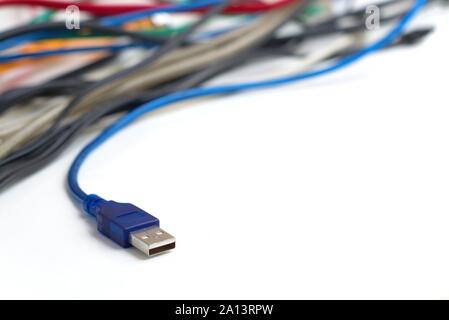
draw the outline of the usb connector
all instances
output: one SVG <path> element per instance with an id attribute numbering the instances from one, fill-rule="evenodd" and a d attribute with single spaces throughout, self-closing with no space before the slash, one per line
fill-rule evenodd
<path id="1" fill-rule="evenodd" d="M 175 238 L 160 228 L 158 219 L 134 205 L 126 203 L 119 203 L 112 201 L 107 201 L 95 195 L 90 195 L 84 205 L 85 210 L 90 214 L 96 217 L 98 230 L 103 234 L 121 246 L 126 248 L 132 246 L 149 256 L 175 248 Z"/>
<path id="2" fill-rule="evenodd" d="M 154 227 L 136 231 L 131 233 L 130 240 L 131 245 L 138 249 L 148 256 L 154 255 L 171 249 L 175 248 L 175 238 L 160 228 L 158 227 Z"/>

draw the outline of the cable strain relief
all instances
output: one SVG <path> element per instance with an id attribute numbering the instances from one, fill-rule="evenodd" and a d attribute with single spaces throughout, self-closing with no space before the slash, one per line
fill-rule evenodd
<path id="1" fill-rule="evenodd" d="M 98 205 L 101 202 L 105 201 L 105 200 L 98 196 L 94 194 L 90 194 L 92 195 L 88 195 L 84 201 L 83 206 L 84 211 L 90 215 L 96 217 L 100 209 Z"/>

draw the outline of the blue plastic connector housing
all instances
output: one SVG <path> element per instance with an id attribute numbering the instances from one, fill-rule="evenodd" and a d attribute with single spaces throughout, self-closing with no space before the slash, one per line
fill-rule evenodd
<path id="1" fill-rule="evenodd" d="M 131 246 L 130 239 L 131 233 L 137 231 L 145 229 L 159 227 L 159 220 L 143 210 L 129 203 L 119 203 L 112 201 L 107 201 L 96 196 L 92 195 L 85 203 L 85 210 L 90 214 L 96 217 L 98 230 L 103 234 L 121 246 L 126 248 Z"/>

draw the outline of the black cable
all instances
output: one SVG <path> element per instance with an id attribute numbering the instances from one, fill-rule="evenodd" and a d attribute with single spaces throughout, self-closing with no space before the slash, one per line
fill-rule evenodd
<path id="1" fill-rule="evenodd" d="M 93 71 L 107 64 L 112 62 L 117 57 L 117 53 L 111 53 L 106 56 L 86 65 L 71 71 L 67 72 L 52 79 L 51 81 L 55 81 L 71 79 L 78 78 L 88 72 Z"/>
<path id="2" fill-rule="evenodd" d="M 67 80 L 62 80 L 49 82 L 42 85 L 37 86 L 17 88 L 6 92 L 0 96 L 0 114 L 6 111 L 16 104 L 22 103 L 36 97 L 43 97 L 67 95 L 72 95 L 80 91 L 80 90 L 93 83 L 92 81 L 82 81 L 75 79 L 71 79 Z"/>
<path id="3" fill-rule="evenodd" d="M 408 32 L 403 35 L 396 41 L 392 44 L 391 43 L 390 47 L 415 45 L 421 41 L 430 34 L 434 31 L 434 26 L 429 26 L 431 27 L 424 27 L 413 30 Z"/>

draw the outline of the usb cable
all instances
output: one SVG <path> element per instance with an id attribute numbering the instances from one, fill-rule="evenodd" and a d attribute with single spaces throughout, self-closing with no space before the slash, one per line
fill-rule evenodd
<path id="1" fill-rule="evenodd" d="M 387 34 L 368 46 L 337 61 L 331 65 L 307 72 L 265 81 L 244 83 L 222 86 L 190 89 L 165 96 L 144 104 L 125 115 L 105 130 L 86 146 L 78 155 L 72 164 L 68 176 L 68 184 L 70 193 L 75 202 L 88 214 L 96 218 L 99 231 L 123 247 L 133 246 L 147 255 L 155 254 L 175 247 L 175 238 L 160 228 L 158 219 L 134 205 L 107 201 L 98 196 L 86 194 L 79 185 L 78 176 L 81 166 L 89 155 L 97 148 L 115 134 L 138 118 L 147 113 L 177 102 L 207 96 L 271 87 L 320 76 L 339 70 L 356 62 L 367 55 L 385 47 L 392 43 L 399 37 L 406 26 L 425 5 L 426 0 L 415 0 L 411 8 Z"/>

